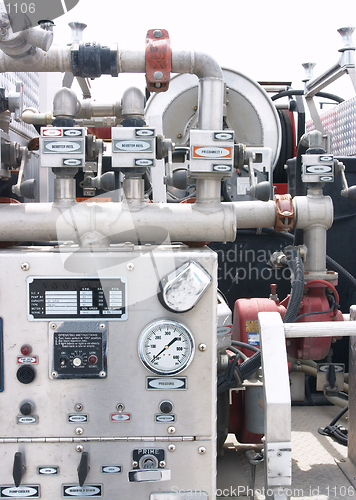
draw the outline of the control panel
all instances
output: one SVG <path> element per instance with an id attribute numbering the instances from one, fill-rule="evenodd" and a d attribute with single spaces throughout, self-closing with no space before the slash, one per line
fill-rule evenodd
<path id="1" fill-rule="evenodd" d="M 173 491 L 197 491 L 204 499 L 214 487 L 215 465 L 216 332 L 217 316 L 216 255 L 208 249 L 189 249 L 183 245 L 154 247 L 149 245 L 88 252 L 75 247 L 72 253 L 66 244 L 66 249 L 1 249 L 0 260 L 2 266 L 0 302 L 0 447 L 3 458 L 0 473 L 0 498 L 97 497 L 111 499 L 120 491 L 120 498 L 162 498 Z M 9 282 L 16 283 L 16 300 L 5 291 Z M 191 299 L 189 303 L 183 301 L 180 286 Z"/>

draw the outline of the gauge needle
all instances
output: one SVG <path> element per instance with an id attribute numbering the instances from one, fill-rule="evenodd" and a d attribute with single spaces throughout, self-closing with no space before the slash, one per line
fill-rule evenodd
<path id="1" fill-rule="evenodd" d="M 176 341 L 178 340 L 178 337 L 176 337 L 173 339 L 166 345 L 164 347 L 158 354 L 153 357 L 152 361 L 153 361 L 159 356 L 166 350 Z"/>

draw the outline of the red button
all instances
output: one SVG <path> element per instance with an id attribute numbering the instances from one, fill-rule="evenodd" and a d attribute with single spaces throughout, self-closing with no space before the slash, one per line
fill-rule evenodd
<path id="1" fill-rule="evenodd" d="M 27 356 L 32 352 L 32 347 L 30 345 L 26 344 L 21 347 L 21 351 L 22 355 Z"/>

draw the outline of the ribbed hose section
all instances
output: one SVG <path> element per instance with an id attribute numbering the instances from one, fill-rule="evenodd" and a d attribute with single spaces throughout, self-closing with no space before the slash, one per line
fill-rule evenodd
<path id="1" fill-rule="evenodd" d="M 303 295 L 304 283 L 304 269 L 302 259 L 298 250 L 298 249 L 292 246 L 290 246 L 285 249 L 287 258 L 287 262 L 292 274 L 292 278 L 290 298 L 288 304 L 285 315 L 283 319 L 283 323 L 293 323 L 296 319 Z"/>
<path id="2" fill-rule="evenodd" d="M 243 362 L 242 364 L 236 367 L 236 371 L 237 371 L 239 376 L 242 381 L 249 378 L 252 374 L 256 372 L 261 365 L 261 354 L 260 352 L 256 352 L 256 353 Z"/>
<path id="3" fill-rule="evenodd" d="M 335 260 L 328 256 L 326 256 L 326 260 L 327 264 L 337 272 L 343 276 L 349 283 L 352 287 L 356 289 L 356 281 L 355 277 L 351 275 L 348 271 L 337 262 Z"/>

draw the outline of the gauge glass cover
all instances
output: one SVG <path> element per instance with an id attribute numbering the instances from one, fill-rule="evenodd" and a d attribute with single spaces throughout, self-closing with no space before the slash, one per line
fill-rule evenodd
<path id="1" fill-rule="evenodd" d="M 164 375 L 171 375 L 179 373 L 185 369 L 190 363 L 194 355 L 195 346 L 192 334 L 186 326 L 173 320 L 159 320 L 148 325 L 141 334 L 139 341 L 139 355 L 141 360 L 145 367 L 155 374 Z"/>

